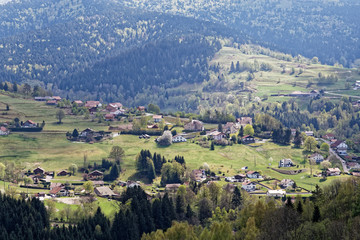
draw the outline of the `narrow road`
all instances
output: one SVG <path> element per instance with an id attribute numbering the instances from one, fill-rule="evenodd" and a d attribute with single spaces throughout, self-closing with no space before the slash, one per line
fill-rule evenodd
<path id="1" fill-rule="evenodd" d="M 338 96 L 343 97 L 345 96 L 346 97 L 359 98 L 360 100 L 360 96 L 348 95 L 344 94 L 340 94 L 326 91 L 323 93 L 330 95 Z"/>

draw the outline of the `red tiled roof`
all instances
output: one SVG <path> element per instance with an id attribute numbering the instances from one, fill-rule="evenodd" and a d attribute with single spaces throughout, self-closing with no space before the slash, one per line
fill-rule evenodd
<path id="1" fill-rule="evenodd" d="M 48 193 L 52 194 L 56 194 L 63 188 L 60 186 L 56 186 L 58 187 L 55 187 Z"/>

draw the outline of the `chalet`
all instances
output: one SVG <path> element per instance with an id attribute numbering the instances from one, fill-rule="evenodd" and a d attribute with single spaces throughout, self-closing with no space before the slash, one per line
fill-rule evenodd
<path id="1" fill-rule="evenodd" d="M 61 101 L 62 98 L 59 96 L 54 96 L 52 97 L 54 101 L 55 100 L 57 102 Z"/>
<path id="2" fill-rule="evenodd" d="M 255 171 L 248 171 L 246 174 L 247 177 L 253 179 L 257 179 L 262 178 L 262 177 L 259 172 Z"/>
<path id="3" fill-rule="evenodd" d="M 48 105 L 57 105 L 57 101 L 55 100 L 50 100 L 45 103 Z"/>
<path id="4" fill-rule="evenodd" d="M 335 139 L 335 135 L 331 133 L 329 133 L 325 134 L 322 138 L 328 140 L 329 141 Z"/>
<path id="5" fill-rule="evenodd" d="M 279 184 L 281 188 L 287 188 L 291 187 L 292 188 L 294 184 L 294 181 L 290 179 L 284 179 L 279 183 L 281 184 Z"/>
<path id="6" fill-rule="evenodd" d="M 175 193 L 176 193 L 178 189 L 181 185 L 182 184 L 166 184 L 165 189 L 166 192 Z"/>
<path id="7" fill-rule="evenodd" d="M 250 125 L 252 125 L 252 118 L 250 117 L 243 117 L 239 118 L 236 120 L 239 125 L 244 127 L 249 124 Z"/>
<path id="8" fill-rule="evenodd" d="M 101 107 L 103 105 L 98 101 L 86 101 L 85 106 L 85 107 L 89 109 Z"/>
<path id="9" fill-rule="evenodd" d="M 228 134 L 232 134 L 237 133 L 238 129 L 238 127 L 235 123 L 231 122 L 227 122 L 223 127 L 223 133 Z"/>
<path id="10" fill-rule="evenodd" d="M 242 141 L 244 144 L 248 144 L 255 143 L 255 139 L 254 137 L 250 135 L 247 135 L 242 137 Z"/>
<path id="11" fill-rule="evenodd" d="M 153 115 L 153 119 L 154 123 L 158 123 L 162 121 L 161 120 L 163 119 L 163 116 L 161 115 Z"/>
<path id="12" fill-rule="evenodd" d="M 58 171 L 57 176 L 66 176 L 70 174 L 68 171 L 64 170 L 63 170 L 59 172 Z"/>
<path id="13" fill-rule="evenodd" d="M 218 131 L 214 131 L 212 132 L 211 132 L 207 135 L 209 136 L 214 140 L 220 141 L 221 140 L 225 137 L 227 136 L 223 133 Z"/>
<path id="14" fill-rule="evenodd" d="M 106 106 L 106 110 L 110 112 L 114 112 L 114 111 L 122 109 L 122 104 L 120 103 L 110 103 Z"/>
<path id="15" fill-rule="evenodd" d="M 197 182 L 204 182 L 202 181 L 206 180 L 207 176 L 206 178 L 205 170 L 201 169 L 195 169 L 197 170 L 193 170 L 191 176 L 192 174 L 193 179 Z"/>
<path id="16" fill-rule="evenodd" d="M 327 172 L 327 176 L 336 176 L 340 175 L 341 172 L 339 168 L 329 168 L 328 170 L 327 168 L 326 174 Z"/>
<path id="17" fill-rule="evenodd" d="M 94 193 L 99 196 L 102 197 L 110 197 L 118 195 L 114 193 L 110 188 L 106 186 L 101 186 L 103 187 L 97 187 L 94 189 Z"/>
<path id="18" fill-rule="evenodd" d="M 6 127 L 2 126 L 0 128 L 0 136 L 5 136 L 9 135 L 10 132 Z"/>
<path id="19" fill-rule="evenodd" d="M 23 123 L 21 127 L 24 128 L 36 128 L 37 126 L 37 124 L 31 120 L 27 120 L 27 121 Z"/>
<path id="20" fill-rule="evenodd" d="M 79 135 L 79 137 L 84 138 L 86 138 L 89 134 L 93 134 L 95 131 L 93 129 L 87 128 L 86 129 L 82 131 Z"/>
<path id="21" fill-rule="evenodd" d="M 331 148 L 332 148 L 337 151 L 337 152 L 339 155 L 343 155 L 343 156 L 347 155 L 347 153 L 348 145 L 343 141 L 337 140 L 339 141 L 337 141 L 332 144 L 331 143 Z"/>
<path id="22" fill-rule="evenodd" d="M 115 119 L 115 115 L 110 113 L 111 114 L 105 114 L 105 120 L 108 121 L 113 121 Z"/>
<path id="23" fill-rule="evenodd" d="M 53 182 L 51 182 L 50 186 L 50 190 L 51 190 L 57 187 L 61 187 L 65 186 L 61 183 Z"/>
<path id="24" fill-rule="evenodd" d="M 146 110 L 147 109 L 143 106 L 138 106 L 137 109 L 138 111 L 142 111 L 141 112 Z"/>
<path id="25" fill-rule="evenodd" d="M 84 103 L 80 100 L 76 100 L 71 103 L 75 104 L 80 107 L 84 106 Z"/>
<path id="26" fill-rule="evenodd" d="M 49 194 L 52 196 L 60 197 L 62 196 L 66 196 L 68 195 L 68 191 L 66 190 L 64 186 L 57 186 L 59 187 L 55 187 L 51 190 L 50 190 Z"/>
<path id="27" fill-rule="evenodd" d="M 267 196 L 272 197 L 284 197 L 286 195 L 286 191 L 282 189 L 278 190 L 268 190 L 267 192 Z"/>
<path id="28" fill-rule="evenodd" d="M 282 167 L 290 167 L 294 166 L 294 165 L 291 159 L 283 159 L 279 161 L 279 168 Z"/>
<path id="29" fill-rule="evenodd" d="M 184 125 L 184 129 L 187 131 L 203 131 L 204 129 L 203 123 L 201 121 L 197 120 L 192 120 L 192 121 Z"/>
<path id="30" fill-rule="evenodd" d="M 314 161 L 318 164 L 322 162 L 323 160 L 324 162 L 324 158 L 321 154 L 317 153 L 313 153 L 315 154 L 312 154 L 309 158 Z"/>
<path id="31" fill-rule="evenodd" d="M 187 140 L 187 139 L 180 135 L 177 135 L 173 137 L 172 140 L 173 143 L 184 142 L 188 141 Z"/>
<path id="32" fill-rule="evenodd" d="M 234 176 L 234 178 L 237 182 L 241 182 L 245 181 L 246 177 L 246 175 L 244 174 L 238 174 Z"/>
<path id="33" fill-rule="evenodd" d="M 305 131 L 305 134 L 308 136 L 314 136 L 314 132 L 312 131 Z"/>
<path id="34" fill-rule="evenodd" d="M 103 177 L 103 173 L 97 170 L 94 171 L 88 174 L 88 178 L 91 180 L 95 180 L 102 179 Z"/>
<path id="35" fill-rule="evenodd" d="M 45 174 L 45 170 L 43 168 L 39 167 L 38 167 L 32 171 L 35 173 L 33 174 L 38 175 L 44 175 Z"/>
<path id="36" fill-rule="evenodd" d="M 256 183 L 250 181 L 246 181 L 242 183 L 242 188 L 248 192 L 255 191 L 256 189 Z"/>

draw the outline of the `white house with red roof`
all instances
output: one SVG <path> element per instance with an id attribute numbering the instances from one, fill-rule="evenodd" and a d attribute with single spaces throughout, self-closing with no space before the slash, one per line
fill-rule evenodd
<path id="1" fill-rule="evenodd" d="M 0 128 L 0 136 L 5 136 L 9 135 L 10 132 L 6 127 L 2 126 Z"/>
<path id="2" fill-rule="evenodd" d="M 348 145 L 343 141 L 338 140 L 338 141 L 334 142 L 336 143 L 331 144 L 331 148 L 332 148 L 337 151 L 338 154 L 341 155 L 347 155 Z"/>
<path id="3" fill-rule="evenodd" d="M 255 191 L 256 189 L 256 183 L 249 181 L 244 181 L 242 184 L 242 188 L 248 192 Z"/>

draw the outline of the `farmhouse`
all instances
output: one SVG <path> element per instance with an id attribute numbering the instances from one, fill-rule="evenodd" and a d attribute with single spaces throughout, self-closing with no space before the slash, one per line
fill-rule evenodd
<path id="1" fill-rule="evenodd" d="M 282 189 L 278 190 L 268 190 L 267 192 L 267 196 L 274 197 L 282 197 L 286 195 L 286 191 Z"/>
<path id="2" fill-rule="evenodd" d="M 223 133 L 228 134 L 232 134 L 237 132 L 238 130 L 238 128 L 236 124 L 232 122 L 227 122 L 226 125 L 223 126 Z"/>
<path id="3" fill-rule="evenodd" d="M 51 182 L 50 186 L 50 190 L 51 190 L 57 187 L 61 187 L 65 186 L 61 183 L 53 182 Z"/>
<path id="4" fill-rule="evenodd" d="M 191 174 L 192 178 L 197 182 L 202 182 L 207 179 L 206 178 L 205 170 L 201 169 L 195 169 L 197 170 L 193 170 Z"/>
<path id="5" fill-rule="evenodd" d="M 286 188 L 290 187 L 292 188 L 294 184 L 294 181 L 290 179 L 284 179 L 279 183 L 281 184 L 279 184 L 281 188 Z"/>
<path id="6" fill-rule="evenodd" d="M 110 113 L 111 114 L 105 114 L 105 120 L 108 121 L 113 121 L 115 119 L 115 115 Z"/>
<path id="7" fill-rule="evenodd" d="M 298 130 L 295 129 L 291 129 L 291 135 L 294 136 L 296 135 L 296 131 Z"/>
<path id="8" fill-rule="evenodd" d="M 56 187 L 55 187 L 51 190 L 50 190 L 49 194 L 52 196 L 60 197 L 62 196 L 66 196 L 68 195 L 68 191 L 66 190 L 64 186 L 58 186 Z"/>
<path id="9" fill-rule="evenodd" d="M 185 137 L 184 139 L 184 137 L 180 135 L 177 135 L 173 137 L 172 140 L 173 143 L 184 142 L 186 142 L 187 141 Z"/>
<path id="10" fill-rule="evenodd" d="M 339 168 L 328 168 L 326 172 L 328 176 L 336 176 L 340 175 L 341 172 Z"/>
<path id="11" fill-rule="evenodd" d="M 45 103 L 48 105 L 56 105 L 57 103 L 57 101 L 55 100 L 50 100 Z"/>
<path id="12" fill-rule="evenodd" d="M 218 131 L 214 131 L 212 132 L 211 132 L 207 135 L 209 136 L 213 139 L 218 141 L 223 139 L 223 138 L 227 136 L 223 133 Z"/>
<path id="13" fill-rule="evenodd" d="M 290 167 L 294 166 L 294 165 L 291 159 L 283 159 L 279 161 L 279 167 Z"/>
<path id="14" fill-rule="evenodd" d="M 77 100 L 72 102 L 74 104 L 75 104 L 80 107 L 84 106 L 84 104 L 81 100 Z"/>
<path id="15" fill-rule="evenodd" d="M 95 131 L 93 129 L 87 128 L 86 129 L 82 131 L 79 135 L 79 137 L 84 138 L 85 138 L 89 135 L 94 133 Z"/>
<path id="16" fill-rule="evenodd" d="M 68 171 L 64 170 L 63 170 L 59 172 L 58 171 L 57 176 L 66 176 L 70 174 Z"/>
<path id="17" fill-rule="evenodd" d="M 37 126 L 37 124 L 31 120 L 27 120 L 27 121 L 23 123 L 21 127 L 24 128 L 36 128 Z"/>
<path id="18" fill-rule="evenodd" d="M 9 135 L 10 132 L 6 127 L 2 126 L 0 128 L 0 136 L 4 136 Z"/>
<path id="19" fill-rule="evenodd" d="M 255 191 L 256 189 L 256 184 L 254 182 L 246 181 L 242 183 L 242 188 L 248 192 Z"/>
<path id="20" fill-rule="evenodd" d="M 262 177 L 259 172 L 255 171 L 248 171 L 246 175 L 248 178 L 257 179 L 262 178 Z"/>
<path id="21" fill-rule="evenodd" d="M 192 121 L 184 125 L 184 129 L 188 131 L 203 131 L 204 129 L 203 123 L 201 121 L 197 120 L 192 120 Z"/>
<path id="22" fill-rule="evenodd" d="M 335 149 L 338 153 L 340 155 L 347 155 L 347 153 L 348 145 L 343 141 L 338 140 L 338 141 L 334 142 L 336 143 L 331 144 L 331 148 Z"/>
<path id="23" fill-rule="evenodd" d="M 101 107 L 103 105 L 98 101 L 86 101 L 85 106 L 85 107 L 89 109 Z"/>
<path id="24" fill-rule="evenodd" d="M 335 135 L 331 133 L 328 133 L 324 135 L 323 138 L 323 139 L 330 140 L 328 141 L 335 139 Z"/>
<path id="25" fill-rule="evenodd" d="M 101 197 L 110 197 L 118 195 L 114 193 L 110 188 L 106 186 L 101 186 L 103 187 L 96 187 L 94 190 L 95 194 Z"/>
<path id="26" fill-rule="evenodd" d="M 103 177 L 103 173 L 97 170 L 94 171 L 88 174 L 88 178 L 91 180 L 95 180 L 102 179 Z"/>
<path id="27" fill-rule="evenodd" d="M 165 189 L 166 192 L 175 193 L 176 193 L 176 192 L 181 185 L 182 184 L 166 184 Z"/>
<path id="28" fill-rule="evenodd" d="M 255 143 L 255 138 L 254 137 L 250 135 L 245 135 L 247 136 L 242 137 L 242 141 L 244 144 L 248 144 Z"/>
<path id="29" fill-rule="evenodd" d="M 314 132 L 312 131 L 305 131 L 305 134 L 308 136 L 314 136 Z"/>
<path id="30" fill-rule="evenodd" d="M 252 118 L 250 117 L 240 117 L 242 118 L 237 118 L 236 120 L 239 125 L 244 127 L 249 124 L 250 125 L 252 125 Z"/>
<path id="31" fill-rule="evenodd" d="M 161 115 L 153 115 L 153 119 L 154 123 L 158 123 L 162 121 L 161 120 L 163 119 L 163 116 Z"/>
<path id="32" fill-rule="evenodd" d="M 139 111 L 145 111 L 147 109 L 143 106 L 138 106 L 137 109 Z"/>
<path id="33" fill-rule="evenodd" d="M 38 167 L 32 171 L 35 173 L 33 174 L 38 175 L 44 175 L 45 174 L 45 170 L 43 168 L 39 167 Z"/>
<path id="34" fill-rule="evenodd" d="M 316 161 L 317 164 L 322 163 L 320 162 L 324 161 L 324 157 L 320 154 L 319 153 L 315 153 L 311 155 L 310 158 L 311 160 Z"/>
<path id="35" fill-rule="evenodd" d="M 106 110 L 110 112 L 114 112 L 114 111 L 122 109 L 122 104 L 117 102 L 118 103 L 110 103 L 106 106 Z"/>
<path id="36" fill-rule="evenodd" d="M 59 96 L 54 96 L 52 97 L 53 99 L 54 100 L 58 102 L 61 101 L 62 98 Z"/>

